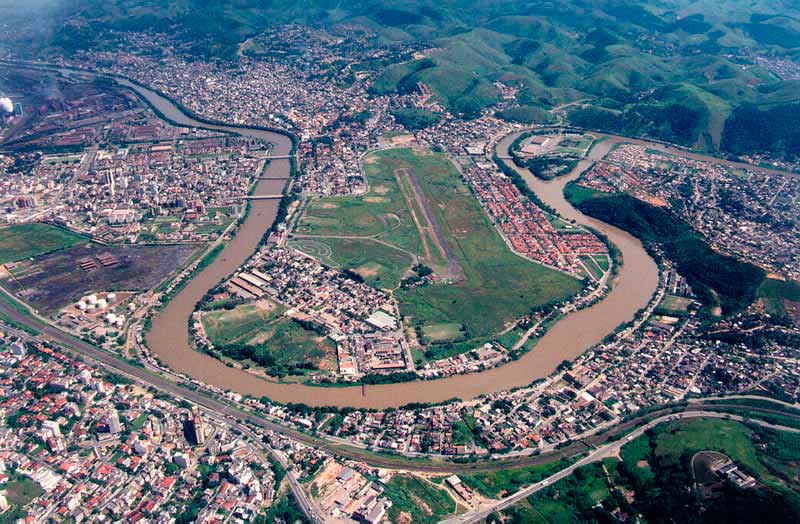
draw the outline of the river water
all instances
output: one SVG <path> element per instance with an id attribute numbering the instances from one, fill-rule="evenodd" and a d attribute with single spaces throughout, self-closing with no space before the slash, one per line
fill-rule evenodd
<path id="1" fill-rule="evenodd" d="M 217 359 L 193 350 L 189 342 L 187 324 L 194 307 L 206 292 L 235 271 L 256 249 L 260 240 L 275 218 L 278 204 L 275 200 L 252 201 L 249 216 L 215 261 L 195 276 L 153 320 L 151 329 L 146 337 L 150 350 L 167 366 L 201 381 L 243 394 L 269 398 L 282 403 L 295 402 L 315 406 L 328 405 L 383 409 L 415 402 L 439 402 L 453 398 L 470 399 L 480 395 L 526 385 L 551 373 L 563 360 L 575 358 L 623 322 L 631 320 L 636 311 L 645 306 L 656 289 L 658 279 L 656 266 L 637 240 L 625 232 L 580 214 L 563 199 L 563 186 L 580 173 L 583 164 L 569 176 L 545 183 L 523 172 L 526 179 L 542 200 L 564 216 L 602 231 L 621 251 L 624 261 L 611 292 L 596 305 L 569 315 L 554 326 L 539 340 L 534 349 L 516 361 L 484 372 L 430 381 L 368 386 L 362 396 L 361 387 L 320 387 L 273 381 L 227 366 Z M 231 132 L 273 142 L 275 156 L 290 154 L 292 142 L 284 135 L 256 129 L 205 124 L 184 113 L 172 102 L 153 91 L 123 80 L 122 84 L 136 91 L 168 119 L 180 125 Z M 289 160 L 280 159 L 270 163 L 265 176 L 288 179 L 290 172 Z M 287 180 L 261 180 L 255 194 L 280 193 Z M 593 157 L 603 155 L 611 143 L 597 145 L 592 152 Z M 513 135 L 499 144 L 500 153 L 513 141 Z"/>

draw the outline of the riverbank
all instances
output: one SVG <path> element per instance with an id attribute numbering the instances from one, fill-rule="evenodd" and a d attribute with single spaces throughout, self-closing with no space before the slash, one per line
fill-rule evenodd
<path id="1" fill-rule="evenodd" d="M 199 381 L 240 394 L 268 398 L 281 403 L 298 403 L 313 406 L 332 406 L 382 409 L 414 403 L 437 403 L 457 397 L 463 399 L 525 386 L 552 373 L 562 361 L 573 359 L 601 340 L 621 323 L 630 320 L 637 311 L 646 305 L 657 283 L 656 266 L 635 239 L 598 221 L 587 220 L 567 204 L 558 185 L 567 181 L 559 180 L 555 184 L 544 187 L 531 186 L 543 202 L 566 217 L 599 230 L 621 249 L 625 264 L 620 270 L 614 287 L 607 297 L 590 307 L 568 315 L 539 339 L 534 349 L 511 363 L 484 372 L 421 382 L 378 385 L 331 388 L 322 388 L 301 384 L 281 383 L 258 377 L 239 369 L 231 368 L 211 356 L 195 351 L 191 346 L 186 324 L 197 303 L 208 290 L 233 273 L 253 254 L 278 215 L 280 207 L 276 201 L 260 200 L 251 202 L 251 210 L 233 238 L 211 264 L 195 275 L 153 319 L 146 340 L 151 351 L 165 366 Z M 207 123 L 191 117 L 173 102 L 154 91 L 132 82 L 121 84 L 137 92 L 157 112 L 174 124 L 248 136 L 274 143 L 273 156 L 290 156 L 293 141 L 285 135 L 254 128 Z M 256 189 L 257 194 L 281 193 L 291 174 L 292 164 L 289 158 L 271 160 L 264 176 L 278 180 L 259 180 Z M 579 165 L 574 176 L 584 169 Z"/>

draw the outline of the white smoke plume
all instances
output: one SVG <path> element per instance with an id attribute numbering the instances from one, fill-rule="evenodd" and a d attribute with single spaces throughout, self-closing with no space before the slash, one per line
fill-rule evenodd
<path id="1" fill-rule="evenodd" d="M 7 97 L 2 97 L 0 100 L 0 110 L 6 113 L 12 113 L 14 110 L 14 105 L 11 99 Z"/>

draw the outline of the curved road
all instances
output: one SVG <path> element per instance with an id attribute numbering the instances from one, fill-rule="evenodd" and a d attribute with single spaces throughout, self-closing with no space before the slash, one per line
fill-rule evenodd
<path id="1" fill-rule="evenodd" d="M 57 343 L 67 351 L 90 360 L 104 369 L 125 374 L 141 384 L 172 395 L 177 399 L 183 399 L 193 402 L 216 417 L 221 417 L 238 427 L 238 422 L 245 422 L 261 429 L 275 432 L 307 445 L 323 449 L 336 455 L 384 468 L 419 471 L 434 473 L 463 473 L 493 471 L 510 468 L 533 466 L 572 456 L 614 440 L 618 436 L 635 427 L 648 422 L 655 418 L 684 411 L 693 411 L 701 408 L 706 411 L 742 409 L 762 415 L 779 415 L 800 421 L 800 415 L 795 411 L 799 406 L 761 397 L 742 395 L 690 401 L 687 406 L 667 406 L 662 409 L 627 420 L 605 431 L 591 435 L 555 450 L 537 455 L 528 455 L 464 463 L 432 459 L 411 459 L 400 456 L 382 455 L 315 437 L 235 407 L 208 394 L 171 381 L 160 375 L 101 350 L 11 306 L 7 300 L 0 300 L 0 311 L 16 322 L 39 330 L 44 339 Z M 776 408 L 750 406 L 734 403 L 739 399 L 764 401 L 774 404 Z M 36 338 L 14 328 L 8 329 L 24 338 Z M 709 401 L 720 402 L 715 404 L 705 404 Z"/>
<path id="2" fill-rule="evenodd" d="M 491 514 L 508 508 L 537 492 L 569 476 L 577 469 L 593 462 L 616 456 L 624 445 L 630 441 L 642 435 L 647 431 L 662 423 L 677 419 L 698 418 L 715 418 L 735 420 L 740 422 L 745 421 L 744 417 L 707 411 L 687 411 L 679 414 L 662 416 L 634 430 L 622 440 L 612 442 L 592 451 L 589 455 L 549 477 L 520 490 L 512 495 L 498 501 L 494 501 L 478 510 L 470 512 L 441 521 L 445 523 L 456 524 L 463 524 L 481 522 Z M 784 426 L 770 424 L 759 420 L 752 420 L 748 422 L 764 427 L 785 432 L 800 433 L 800 429 Z"/>
<path id="3" fill-rule="evenodd" d="M 535 349 L 516 361 L 484 372 L 429 381 L 368 386 L 364 396 L 360 387 L 337 387 L 323 388 L 294 383 L 271 381 L 239 369 L 229 367 L 213 357 L 194 351 L 190 345 L 187 331 L 184 327 L 196 304 L 207 291 L 233 272 L 254 252 L 262 235 L 274 218 L 275 202 L 255 201 L 248 217 L 233 239 L 215 261 L 191 280 L 153 320 L 152 327 L 146 338 L 151 351 L 169 367 L 201 381 L 243 394 L 268 398 L 283 403 L 295 402 L 315 406 L 328 405 L 383 409 L 415 402 L 441 402 L 455 397 L 466 399 L 525 385 L 548 375 L 565 359 L 575 358 L 645 306 L 657 286 L 657 269 L 638 241 L 620 231 L 598 222 L 576 216 L 558 190 L 541 193 L 542 200 L 570 216 L 603 231 L 618 245 L 626 262 L 619 272 L 615 287 L 606 298 L 594 306 L 572 314 L 557 324 L 538 341 Z M 259 138 L 275 143 L 274 155 L 278 156 L 290 153 L 291 143 L 287 137 L 258 129 L 209 124 L 191 117 L 166 98 L 137 84 L 121 80 L 121 84 L 134 90 L 169 120 L 180 125 L 205 128 Z M 289 160 L 273 160 L 264 176 L 274 178 L 289 177 Z M 258 193 L 276 192 L 260 186 L 275 180 L 261 180 Z"/>
<path id="4" fill-rule="evenodd" d="M 644 307 L 656 289 L 658 277 L 656 266 L 636 239 L 621 230 L 584 216 L 571 207 L 562 196 L 563 184 L 578 175 L 589 160 L 581 163 L 570 176 L 550 182 L 541 182 L 526 171 L 521 172 L 542 200 L 563 215 L 602 231 L 621 250 L 624 261 L 613 288 L 606 297 L 591 307 L 571 314 L 551 328 L 537 343 L 536 348 L 513 362 L 487 371 L 430 381 L 368 386 L 364 396 L 360 387 L 315 387 L 302 384 L 271 381 L 239 369 L 229 367 L 211 356 L 195 351 L 190 344 L 187 322 L 196 304 L 206 292 L 235 271 L 256 249 L 263 235 L 275 219 L 278 203 L 270 200 L 253 200 L 247 218 L 216 260 L 192 278 L 154 319 L 146 338 L 151 351 L 170 368 L 200 381 L 257 398 L 264 396 L 281 403 L 301 403 L 313 406 L 345 406 L 382 409 L 417 402 L 440 402 L 457 397 L 463 399 L 523 386 L 548 375 L 565 359 L 573 359 Z M 292 154 L 292 142 L 288 136 L 257 128 L 211 123 L 192 116 L 159 93 L 125 79 L 116 78 L 120 84 L 135 91 L 166 119 L 177 125 L 202 128 L 261 139 L 274 144 L 273 156 L 284 157 Z M 257 194 L 279 194 L 291 173 L 290 160 L 283 158 L 272 160 L 263 176 L 269 180 L 258 180 Z M 498 152 L 503 156 L 512 140 L 513 135 L 498 143 Z M 603 141 L 590 152 L 593 158 L 603 156 L 605 147 Z M 72 74 L 92 74 L 78 71 L 71 70 Z"/>

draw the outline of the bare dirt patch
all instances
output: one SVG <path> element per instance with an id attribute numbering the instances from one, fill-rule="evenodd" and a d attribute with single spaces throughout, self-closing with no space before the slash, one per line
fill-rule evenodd
<path id="1" fill-rule="evenodd" d="M 654 206 L 659 207 L 667 207 L 668 203 L 663 199 L 658 197 L 649 197 L 645 199 L 645 201 Z"/>
<path id="2" fill-rule="evenodd" d="M 376 186 L 372 187 L 372 192 L 375 193 L 379 195 L 383 195 L 388 194 L 391 190 L 387 185 L 381 184 Z"/>
<path id="3" fill-rule="evenodd" d="M 369 263 L 359 266 L 354 269 L 356 273 L 366 279 L 375 277 L 379 274 L 380 270 L 380 265 L 373 263 Z"/>
<path id="4" fill-rule="evenodd" d="M 320 202 L 322 203 L 317 203 L 317 207 L 320 209 L 336 209 L 340 207 L 337 203 L 329 202 Z"/>
<path id="5" fill-rule="evenodd" d="M 415 139 L 413 135 L 398 135 L 391 138 L 390 141 L 391 145 L 397 147 L 409 146 L 415 142 Z"/>
<path id="6" fill-rule="evenodd" d="M 139 246 L 103 246 L 95 244 L 81 244 L 59 251 L 35 257 L 17 264 L 14 272 L 16 279 L 5 278 L 4 284 L 46 315 L 52 314 L 86 294 L 96 291 L 143 291 L 155 287 L 167 276 L 185 263 L 199 247 L 190 245 Z M 79 261 L 84 259 L 94 261 L 93 268 L 87 271 L 82 270 Z M 111 255 L 115 263 L 103 265 L 97 255 Z"/>
<path id="7" fill-rule="evenodd" d="M 271 313 L 277 309 L 277 304 L 269 300 L 259 300 L 254 302 L 254 306 L 260 311 L 264 313 Z"/>
<path id="8" fill-rule="evenodd" d="M 369 196 L 371 197 L 366 197 L 365 196 L 364 201 L 370 203 L 382 203 L 387 202 L 390 200 L 388 198 L 380 196 Z"/>

